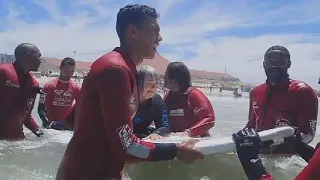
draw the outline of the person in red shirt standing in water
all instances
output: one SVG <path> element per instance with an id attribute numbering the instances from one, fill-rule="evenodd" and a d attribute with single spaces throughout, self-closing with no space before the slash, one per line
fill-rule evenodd
<path id="1" fill-rule="evenodd" d="M 71 80 L 75 69 L 76 64 L 74 59 L 67 57 L 62 60 L 60 66 L 60 76 L 57 78 L 50 81 L 46 84 L 44 86 L 41 93 L 38 108 L 38 113 L 42 121 L 45 128 L 60 130 L 67 130 L 68 128 L 64 126 L 63 120 L 65 119 L 72 107 L 74 100 L 78 101 L 80 96 L 80 86 L 73 80 Z"/>
<path id="2" fill-rule="evenodd" d="M 315 135 L 318 112 L 318 99 L 313 89 L 304 82 L 290 79 L 287 70 L 291 67 L 290 54 L 289 52 L 285 47 L 278 45 L 269 48 L 266 52 L 264 56 L 263 66 L 267 77 L 267 82 L 254 88 L 250 93 L 249 120 L 246 126 L 248 128 L 253 128 L 257 131 L 260 131 L 282 126 L 290 126 L 297 127 L 302 134 L 303 142 L 310 143 L 313 139 Z M 273 146 L 261 149 L 261 153 L 293 154 L 292 145 L 289 143 L 285 143 L 278 146 Z"/>
<path id="3" fill-rule="evenodd" d="M 164 82 L 164 87 L 170 90 L 168 94 L 163 98 L 166 104 L 169 112 L 169 120 L 170 128 L 172 132 L 182 132 L 182 135 L 187 135 L 193 137 L 199 136 L 203 137 L 206 136 L 210 136 L 208 130 L 214 126 L 215 121 L 215 117 L 213 108 L 210 102 L 206 96 L 199 90 L 194 87 L 192 87 L 190 73 L 188 69 L 184 63 L 180 62 L 173 62 L 168 65 L 165 73 Z"/>
<path id="4" fill-rule="evenodd" d="M 132 120 L 136 113 L 139 103 L 137 84 L 136 79 L 136 66 L 143 62 L 143 58 L 151 58 L 155 56 L 156 49 L 162 39 L 159 33 L 160 29 L 157 21 L 158 15 L 155 9 L 145 5 L 128 5 L 120 9 L 117 15 L 116 28 L 120 41 L 120 46 L 109 53 L 97 59 L 92 65 L 82 85 L 80 102 L 78 103 L 75 118 L 74 134 L 69 143 L 57 172 L 56 180 L 96 179 L 94 180 L 114 179 L 118 180 L 122 179 L 121 172 L 126 161 L 154 161 L 171 160 L 176 157 L 181 160 L 187 163 L 191 163 L 198 159 L 203 158 L 203 154 L 194 147 L 197 141 L 191 140 L 178 144 L 168 143 L 162 144 L 147 142 L 136 137 L 132 132 Z"/>
<path id="5" fill-rule="evenodd" d="M 16 61 L 12 64 L 0 64 L 0 69 L 0 140 L 16 140 L 25 138 L 23 131 L 23 124 L 37 136 L 40 137 L 43 133 L 34 120 L 31 114 L 34 104 L 36 96 L 40 91 L 39 85 L 35 78 L 30 73 L 30 71 L 37 71 L 41 62 L 40 60 L 41 56 L 40 50 L 35 45 L 27 43 L 22 43 L 16 47 L 14 53 Z"/>
<path id="6" fill-rule="evenodd" d="M 263 165 L 261 160 L 258 156 L 260 148 L 265 144 L 261 142 L 258 133 L 254 129 L 246 128 L 232 135 L 236 144 L 236 148 L 238 157 L 249 180 L 274 180 L 271 176 Z M 285 139 L 285 143 L 289 141 L 292 145 L 292 149 L 305 160 L 308 164 L 298 175 L 295 180 L 320 180 L 320 148 L 315 149 L 303 142 L 303 139 L 298 129 L 297 128 L 293 136 Z"/>

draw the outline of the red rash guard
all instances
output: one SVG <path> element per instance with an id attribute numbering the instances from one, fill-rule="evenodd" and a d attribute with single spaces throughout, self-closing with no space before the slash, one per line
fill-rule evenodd
<path id="1" fill-rule="evenodd" d="M 23 125 L 24 125 L 34 133 L 38 127 L 33 118 L 31 114 L 36 96 L 39 91 L 39 85 L 37 81 L 29 74 L 23 74 L 22 70 L 17 63 L 12 64 L 1 64 L 0 67 L 0 107 L 0 140 L 6 139 L 9 140 L 13 140 L 20 139 L 24 138 Z M 23 80 L 22 78 L 26 78 L 24 79 L 25 82 L 23 86 L 21 83 Z"/>
<path id="2" fill-rule="evenodd" d="M 304 134 L 303 139 L 305 143 L 310 143 L 315 135 L 318 112 L 318 99 L 313 89 L 305 83 L 297 80 L 289 80 L 283 82 L 272 89 L 265 83 L 253 89 L 250 95 L 249 116 L 249 120 L 246 127 L 255 129 L 259 131 L 270 129 L 281 126 L 294 126 L 299 128 L 300 132 Z"/>
<path id="3" fill-rule="evenodd" d="M 74 100 L 78 101 L 80 94 L 80 87 L 75 81 L 71 80 L 66 82 L 62 81 L 57 78 L 50 81 L 46 84 L 44 86 L 42 90 L 43 94 L 41 94 L 39 102 L 40 103 L 44 104 L 48 120 L 53 121 L 61 121 L 65 118 L 72 107 Z"/>
<path id="4" fill-rule="evenodd" d="M 125 161 L 134 160 L 147 161 L 172 160 L 176 155 L 177 146 L 174 144 L 156 144 L 143 141 L 132 134 L 132 118 L 134 117 L 139 104 L 138 91 L 135 78 L 136 72 L 136 67 L 133 61 L 117 49 L 101 57 L 93 63 L 90 70 L 83 83 L 81 91 L 81 98 L 77 108 L 77 112 L 75 118 L 74 134 L 68 145 L 57 173 L 57 180 L 65 180 L 88 179 L 103 180 L 109 178 L 121 179 L 121 172 L 124 166 Z"/>
<path id="5" fill-rule="evenodd" d="M 190 136 L 209 136 L 208 130 L 214 126 L 215 121 L 215 117 L 213 108 L 210 102 L 204 94 L 199 90 L 193 87 L 189 87 L 185 93 L 177 92 L 170 92 L 165 96 L 164 100 L 167 106 L 169 114 L 169 118 L 170 126 L 172 132 L 182 132 L 186 130 L 190 132 Z"/>

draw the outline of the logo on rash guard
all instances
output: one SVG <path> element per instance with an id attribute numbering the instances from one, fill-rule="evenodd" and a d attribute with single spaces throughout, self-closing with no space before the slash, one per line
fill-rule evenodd
<path id="1" fill-rule="evenodd" d="M 161 112 L 162 118 L 161 117 L 162 123 L 162 125 L 166 127 L 169 127 L 168 117 L 167 112 L 166 110 L 162 110 Z"/>
<path id="2" fill-rule="evenodd" d="M 67 91 L 63 93 L 63 96 L 71 97 L 72 95 L 70 91 Z"/>
<path id="3" fill-rule="evenodd" d="M 121 127 L 116 130 L 122 145 L 123 149 L 127 149 L 131 144 L 132 143 L 131 134 L 132 134 L 131 129 L 127 123 L 126 125 L 125 125 Z"/>
<path id="4" fill-rule="evenodd" d="M 259 109 L 259 106 L 257 102 L 253 102 L 252 108 L 255 109 Z"/>
<path id="5" fill-rule="evenodd" d="M 136 117 L 134 119 L 134 124 L 140 124 L 142 120 L 140 119 L 142 118 Z"/>
<path id="6" fill-rule="evenodd" d="M 203 107 L 199 108 L 200 107 L 196 107 L 194 110 L 194 113 L 195 115 L 199 113 L 197 112 L 201 112 L 199 111 L 203 110 Z"/>
<path id="7" fill-rule="evenodd" d="M 34 102 L 34 98 L 29 98 L 27 101 L 27 106 L 30 110 L 33 106 Z"/>
<path id="8" fill-rule="evenodd" d="M 277 127 L 290 126 L 291 123 L 289 122 L 290 121 L 284 118 L 279 118 L 281 119 L 276 120 L 275 126 Z"/>
<path id="9" fill-rule="evenodd" d="M 57 95 L 61 95 L 64 91 L 65 90 L 54 90 L 54 91 Z"/>
<path id="10" fill-rule="evenodd" d="M 169 112 L 171 117 L 172 116 L 184 116 L 184 110 L 182 109 L 178 109 L 174 110 L 170 110 Z"/>

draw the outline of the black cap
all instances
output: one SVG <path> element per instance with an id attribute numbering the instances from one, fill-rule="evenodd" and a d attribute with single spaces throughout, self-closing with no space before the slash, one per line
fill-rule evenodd
<path id="1" fill-rule="evenodd" d="M 290 53 L 287 48 L 286 48 L 283 46 L 280 45 L 276 45 L 271 47 L 266 51 L 264 58 L 265 60 L 269 58 L 272 53 L 272 55 L 275 54 L 280 54 L 284 60 L 285 59 L 290 60 Z"/>

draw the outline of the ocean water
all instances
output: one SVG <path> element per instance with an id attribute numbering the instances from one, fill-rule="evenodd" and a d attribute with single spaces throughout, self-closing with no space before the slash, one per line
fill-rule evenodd
<path id="1" fill-rule="evenodd" d="M 15 142 L 0 141 L 0 180 L 50 180 L 55 179 L 55 174 L 65 150 L 67 144 L 72 136 L 72 132 L 63 132 L 52 130 L 44 130 L 45 133 L 44 137 L 38 138 L 32 134 L 29 130 L 25 129 L 26 139 L 21 141 Z M 177 161 L 154 162 L 131 164 L 126 165 L 125 170 L 125 179 L 140 180 L 154 180 L 161 179 L 172 180 L 236 180 L 247 179 L 244 173 L 235 153 L 230 151 L 230 153 L 220 154 L 209 156 L 202 160 L 190 165 Z M 236 99 L 232 97 L 231 92 L 224 92 L 221 96 L 216 92 L 209 98 L 214 108 L 216 116 L 216 125 L 211 131 L 212 137 L 230 137 L 232 133 L 236 132 L 244 126 L 247 120 L 248 112 L 248 95 L 246 94 L 241 98 Z M 288 157 L 279 157 L 263 156 L 262 159 L 268 171 L 272 174 L 275 179 L 287 180 L 291 180 L 307 165 L 301 158 L 296 156 Z M 320 139 L 319 133 L 317 133 L 315 140 L 310 144 L 314 146 Z M 39 125 L 41 124 L 35 108 L 33 112 Z"/>

